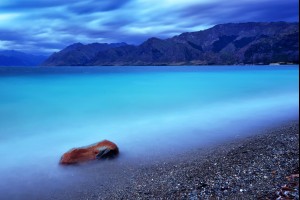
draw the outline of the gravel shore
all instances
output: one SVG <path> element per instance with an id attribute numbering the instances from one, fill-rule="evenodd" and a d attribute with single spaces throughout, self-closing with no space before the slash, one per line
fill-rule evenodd
<path id="1" fill-rule="evenodd" d="M 70 176 L 71 184 L 60 188 L 56 190 L 49 188 L 50 189 L 42 194 L 25 196 L 21 199 L 38 199 L 80 199 L 84 200 L 101 199 L 187 199 L 191 200 L 204 199 L 299 199 L 299 148 L 299 121 L 286 124 L 274 129 L 265 131 L 257 135 L 242 139 L 240 139 L 215 146 L 209 149 L 200 149 L 174 156 L 170 159 L 152 162 L 151 164 L 147 163 L 132 164 L 109 161 L 103 165 L 98 163 L 66 169 L 69 172 L 75 170 L 71 173 L 74 180 Z"/>
<path id="2" fill-rule="evenodd" d="M 299 177 L 295 174 L 299 174 L 299 126 L 298 122 L 294 122 L 263 134 L 232 143 L 219 146 L 216 150 L 209 150 L 203 154 L 198 151 L 182 155 L 176 159 L 168 162 L 161 163 L 157 163 L 150 167 L 142 168 L 135 172 L 132 181 L 133 188 L 129 189 L 121 190 L 109 198 L 116 199 L 188 199 L 192 200 L 201 199 L 271 199 L 282 198 L 299 199 Z"/>

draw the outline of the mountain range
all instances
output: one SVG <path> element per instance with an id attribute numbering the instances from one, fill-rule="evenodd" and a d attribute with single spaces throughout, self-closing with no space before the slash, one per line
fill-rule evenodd
<path id="1" fill-rule="evenodd" d="M 4 50 L 0 51 L 0 66 L 37 66 L 42 64 L 47 58 L 47 56 L 40 55 L 36 55 L 28 54 L 23 52 L 12 50 Z"/>
<path id="2" fill-rule="evenodd" d="M 128 45 L 125 43 L 114 43 L 110 44 L 104 43 L 95 43 L 84 45 L 80 43 L 76 43 L 69 46 L 57 53 L 52 54 L 43 64 L 49 66 L 78 66 L 89 65 L 87 64 L 96 57 L 97 57 L 100 52 L 119 47 L 126 46 Z"/>
<path id="3" fill-rule="evenodd" d="M 73 44 L 58 52 L 51 55 L 42 65 L 47 66 L 82 66 L 125 65 L 222 65 L 245 64 L 267 64 L 279 62 L 288 63 L 299 63 L 299 23 L 279 22 L 249 22 L 247 23 L 236 23 L 220 24 L 206 30 L 183 33 L 168 39 L 150 38 L 139 45 L 129 45 L 125 43 L 114 43 L 110 44 L 104 43 L 96 43 L 84 45 L 80 43 Z"/>
<path id="4" fill-rule="evenodd" d="M 223 65 L 242 64 L 267 64 L 276 62 L 295 63 L 299 63 L 299 40 L 298 36 L 299 30 L 299 23 L 275 22 L 266 23 L 250 22 L 248 23 L 230 23 L 217 25 L 209 29 L 195 32 L 183 33 L 177 36 L 167 39 L 151 38 L 137 46 L 124 43 L 118 44 L 90 44 L 86 45 L 80 44 L 74 44 L 51 56 L 42 64 L 46 66 L 53 66 L 94 65 L 98 66 L 105 65 L 208 65 L 219 64 Z"/>

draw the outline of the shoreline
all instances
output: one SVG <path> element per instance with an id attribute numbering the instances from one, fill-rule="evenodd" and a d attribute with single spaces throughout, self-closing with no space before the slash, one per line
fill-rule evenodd
<path id="1" fill-rule="evenodd" d="M 92 165 L 81 171 L 82 175 L 88 175 L 87 181 L 82 184 L 77 183 L 62 192 L 53 192 L 51 197 L 44 199 L 195 199 L 276 199 L 280 190 L 285 184 L 289 184 L 287 177 L 299 173 L 299 121 L 293 121 L 280 126 L 276 128 L 264 131 L 260 134 L 241 139 L 242 138 L 216 146 L 206 150 L 198 150 L 187 152 L 172 158 L 147 164 L 143 163 L 137 165 L 125 163 L 117 166 L 121 168 L 115 170 L 111 168 L 107 180 L 101 175 L 97 176 L 97 171 L 101 169 L 100 165 Z M 299 184 L 295 193 L 299 198 Z"/>
<path id="2" fill-rule="evenodd" d="M 180 67 L 191 66 L 202 67 L 209 66 L 213 67 L 216 66 L 223 67 L 242 66 L 242 67 L 247 66 L 249 67 L 254 66 L 265 67 L 269 66 L 274 67 L 293 66 L 299 66 L 299 63 L 294 63 L 280 64 L 274 63 L 276 64 L 269 63 L 271 64 L 265 63 L 267 64 L 247 64 L 243 63 L 233 64 L 192 64 L 188 63 L 186 64 L 181 64 L 177 65 L 173 64 L 167 65 L 162 64 L 162 65 L 114 65 L 51 65 L 47 66 L 43 65 L 22 66 L 0 66 L 0 68 L 30 68 L 64 68 L 68 67 L 75 68 L 88 67 L 92 68 L 97 67 L 95 68 L 108 67 Z"/>
<path id="3" fill-rule="evenodd" d="M 10 191 L 13 193 L 0 194 L 0 199 L 30 199 L 49 200 L 72 199 L 76 200 L 87 199 L 91 200 L 98 199 L 209 199 L 276 199 L 282 186 L 299 182 L 299 177 L 290 181 L 288 177 L 294 174 L 299 174 L 299 120 L 277 125 L 271 129 L 257 131 L 255 135 L 236 139 L 212 146 L 206 149 L 196 149 L 171 156 L 163 160 L 154 158 L 152 162 L 130 162 L 119 159 L 99 163 L 95 162 L 77 166 L 62 168 L 63 176 L 59 178 L 52 177 L 39 177 L 39 183 L 32 179 L 30 183 L 19 183 L 23 186 L 22 191 Z M 299 185 L 293 188 L 295 197 L 299 197 Z"/>
<path id="4" fill-rule="evenodd" d="M 155 165 L 141 170 L 144 176 L 135 176 L 136 193 L 134 194 L 136 199 L 242 199 L 278 199 L 280 190 L 283 186 L 288 185 L 292 182 L 299 182 L 299 177 L 289 181 L 291 175 L 299 174 L 299 122 L 293 121 L 285 124 L 276 128 L 264 131 L 260 134 L 237 140 L 219 145 L 204 152 L 194 151 L 181 155 L 187 157 L 168 163 Z M 295 199 L 299 199 L 299 184 L 292 188 L 297 190 L 290 195 L 294 195 Z"/>

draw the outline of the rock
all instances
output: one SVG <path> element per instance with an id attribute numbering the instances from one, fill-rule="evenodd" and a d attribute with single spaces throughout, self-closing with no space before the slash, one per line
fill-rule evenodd
<path id="1" fill-rule="evenodd" d="M 67 152 L 61 157 L 60 164 L 65 165 L 80 163 L 92 160 L 108 158 L 112 158 L 116 156 L 119 152 L 117 145 L 112 142 L 107 140 L 104 140 L 100 142 L 95 144 L 84 147 L 71 149 L 71 150 Z"/>

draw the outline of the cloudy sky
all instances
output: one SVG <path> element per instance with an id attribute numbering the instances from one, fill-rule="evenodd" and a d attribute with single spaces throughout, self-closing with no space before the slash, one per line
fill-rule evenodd
<path id="1" fill-rule="evenodd" d="M 61 49 L 70 44 L 77 42 L 85 43 L 100 42 L 126 42 L 132 44 L 138 44 L 149 37 L 167 38 L 183 32 L 196 31 L 208 28 L 216 24 L 232 22 L 263 21 L 298 21 L 298 0 L 0 0 L 0 49 L 11 49 L 34 53 L 38 53 L 48 54 Z"/>

